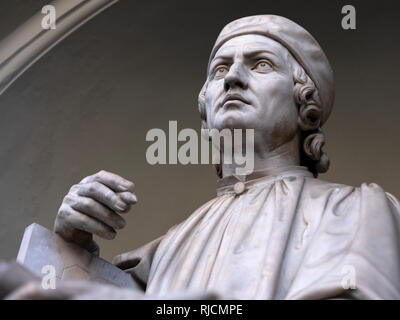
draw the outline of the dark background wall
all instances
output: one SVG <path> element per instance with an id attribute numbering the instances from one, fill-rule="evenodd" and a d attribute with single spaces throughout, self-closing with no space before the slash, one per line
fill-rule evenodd
<path id="1" fill-rule="evenodd" d="M 122 1 L 104 12 L 61 43 L 31 68 L 0 97 L 0 259 L 15 258 L 25 226 L 35 221 L 51 229 L 60 203 L 72 184 L 101 169 L 112 171 L 135 181 L 139 202 L 127 217 L 128 226 L 112 241 L 99 240 L 103 256 L 108 259 L 117 254 L 137 247 L 164 233 L 168 228 L 184 219 L 196 208 L 215 195 L 216 176 L 211 165 L 176 165 L 152 166 L 146 163 L 145 152 L 150 143 L 145 141 L 146 132 L 152 128 L 168 129 L 168 120 L 177 120 L 179 128 L 199 128 L 200 122 L 197 110 L 197 95 L 203 83 L 209 52 L 221 28 L 231 20 L 247 15 L 269 13 L 286 16 L 308 29 L 320 43 L 330 60 L 335 73 L 337 94 L 334 110 L 325 127 L 327 142 L 326 149 L 331 159 L 331 169 L 320 178 L 351 185 L 359 185 L 363 182 L 376 182 L 396 196 L 400 196 L 399 148 L 400 120 L 399 89 L 400 54 L 398 10 L 394 1 L 185 1 Z M 0 39 L 48 2 L 38 0 L 0 0 Z M 345 31 L 341 27 L 341 7 L 352 3 L 357 9 L 357 29 Z"/>

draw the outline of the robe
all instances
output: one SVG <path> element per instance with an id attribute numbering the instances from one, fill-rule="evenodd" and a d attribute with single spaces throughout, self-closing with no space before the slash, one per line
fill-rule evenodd
<path id="1" fill-rule="evenodd" d="M 221 179 L 216 197 L 199 208 L 183 222 L 173 227 L 163 236 L 136 250 L 117 256 L 113 262 L 131 275 L 143 288 L 146 294 L 165 296 L 169 294 L 196 291 L 214 292 L 224 299 L 334 299 L 339 298 L 362 299 L 400 299 L 400 202 L 376 184 L 363 184 L 359 188 L 323 181 L 316 178 L 304 167 L 287 167 L 289 168 L 258 172 L 244 177 L 232 176 Z"/>

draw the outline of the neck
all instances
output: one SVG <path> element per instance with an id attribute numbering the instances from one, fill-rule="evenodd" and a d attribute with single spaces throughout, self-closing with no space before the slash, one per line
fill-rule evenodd
<path id="1" fill-rule="evenodd" d="M 290 141 L 277 147 L 270 150 L 264 147 L 266 145 L 259 145 L 255 144 L 254 149 L 254 167 L 253 171 L 266 170 L 274 170 L 292 166 L 300 166 L 299 141 L 297 134 L 296 137 Z M 234 163 L 232 164 L 223 164 L 222 169 L 222 176 L 224 177 L 238 174 L 237 173 L 237 169 L 244 166 Z"/>

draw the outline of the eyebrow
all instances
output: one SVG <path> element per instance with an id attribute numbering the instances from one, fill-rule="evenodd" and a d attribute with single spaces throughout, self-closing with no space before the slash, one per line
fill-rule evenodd
<path id="1" fill-rule="evenodd" d="M 279 57 L 275 52 L 265 49 L 251 49 L 246 52 L 244 52 L 244 54 L 245 58 L 250 59 L 255 57 L 256 56 L 264 53 L 272 55 L 276 57 L 276 58 L 280 58 Z M 233 55 L 231 54 L 219 54 L 221 55 L 216 55 L 213 59 L 210 64 L 210 67 L 214 65 L 216 61 L 220 60 L 225 61 L 229 61 L 233 60 Z"/>
<path id="2" fill-rule="evenodd" d="M 244 52 L 244 56 L 247 58 L 253 58 L 255 56 L 265 53 L 270 54 L 278 58 L 280 57 L 274 52 L 269 50 L 263 49 L 257 49 L 253 50 L 253 49 Z"/>
<path id="3" fill-rule="evenodd" d="M 226 61 L 233 60 L 233 55 L 225 54 L 225 56 L 224 54 L 216 56 L 212 59 L 211 64 L 211 65 L 215 63 L 215 61 L 220 60 Z"/>

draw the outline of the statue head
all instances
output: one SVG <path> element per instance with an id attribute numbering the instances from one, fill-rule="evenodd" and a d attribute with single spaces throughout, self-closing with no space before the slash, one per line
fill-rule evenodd
<path id="1" fill-rule="evenodd" d="M 298 148 L 300 165 L 306 166 L 315 176 L 328 170 L 329 160 L 322 148 L 325 142 L 324 135 L 321 128 L 328 118 L 332 108 L 334 99 L 333 73 L 324 52 L 314 38 L 304 29 L 295 23 L 285 18 L 271 15 L 261 15 L 238 19 L 225 26 L 218 37 L 210 55 L 207 73 L 207 79 L 199 95 L 199 108 L 202 120 L 202 127 L 210 129 L 255 129 L 255 148 L 261 144 L 268 152 L 272 152 L 290 141 L 295 141 Z M 217 172 L 221 176 L 221 166 L 217 166 Z"/>

